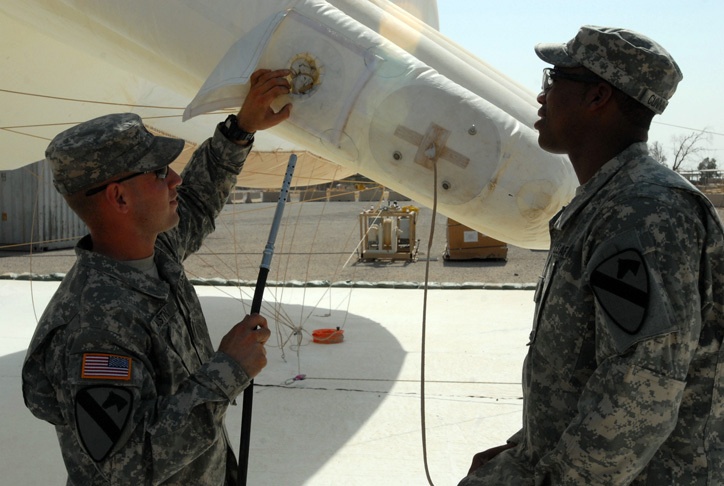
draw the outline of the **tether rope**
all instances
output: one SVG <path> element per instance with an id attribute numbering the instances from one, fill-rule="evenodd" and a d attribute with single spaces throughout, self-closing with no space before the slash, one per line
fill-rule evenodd
<path id="1" fill-rule="evenodd" d="M 431 221 L 431 226 L 427 249 L 427 256 L 425 268 L 425 275 L 423 295 L 423 308 L 422 321 L 421 344 L 420 397 L 421 425 L 422 450 L 424 467 L 427 479 L 430 486 L 434 486 L 430 473 L 428 460 L 427 447 L 426 424 L 426 409 L 425 405 L 426 395 L 425 383 L 426 383 L 425 369 L 426 363 L 426 326 L 429 278 L 430 258 L 432 247 L 437 210 L 437 163 L 433 161 L 433 203 Z"/>
<path id="2" fill-rule="evenodd" d="M 0 92 L 17 95 L 71 102 L 80 103 L 96 104 L 114 106 L 122 106 L 138 108 L 160 109 L 169 110 L 185 110 L 185 107 L 152 105 L 146 105 L 124 102 L 111 102 L 87 99 L 72 98 L 19 91 L 0 88 Z M 666 126 L 719 136 L 724 136 L 724 133 L 712 131 L 706 128 L 695 128 L 657 121 L 653 121 L 654 124 Z M 65 122 L 56 124 L 40 124 L 21 126 L 0 127 L 0 129 L 5 130 L 12 131 L 12 129 L 25 128 L 30 128 L 59 125 L 66 125 L 70 123 Z M 208 113 L 206 114 L 218 114 L 226 111 L 220 110 Z M 22 132 L 14 132 L 20 134 Z M 33 136 L 27 134 L 22 135 Z"/>

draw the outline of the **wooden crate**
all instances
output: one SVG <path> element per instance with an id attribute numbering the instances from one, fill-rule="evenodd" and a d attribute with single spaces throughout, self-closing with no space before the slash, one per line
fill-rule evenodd
<path id="1" fill-rule="evenodd" d="M 507 260 L 508 247 L 506 243 L 500 241 L 487 236 L 457 222 L 448 218 L 447 233 L 447 245 L 444 258 L 450 260 L 488 259 Z"/>

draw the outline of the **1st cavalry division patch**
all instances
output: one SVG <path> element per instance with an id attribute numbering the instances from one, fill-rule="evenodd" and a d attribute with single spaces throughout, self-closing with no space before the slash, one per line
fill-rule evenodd
<path id="1" fill-rule="evenodd" d="M 600 305 L 618 327 L 630 335 L 637 334 L 643 325 L 648 309 L 650 299 L 648 273 L 644 259 L 638 251 L 629 248 L 609 258 L 597 266 L 591 276 L 591 286 Z"/>
<path id="2" fill-rule="evenodd" d="M 125 388 L 117 386 L 92 386 L 80 390 L 75 396 L 75 408 L 77 428 L 82 443 L 91 458 L 97 462 L 104 460 L 121 437 L 124 428 L 131 414 L 133 399 L 131 391 Z"/>

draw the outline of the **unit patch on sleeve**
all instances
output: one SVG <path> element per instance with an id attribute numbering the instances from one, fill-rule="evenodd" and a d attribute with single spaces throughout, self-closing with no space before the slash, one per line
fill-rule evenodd
<path id="1" fill-rule="evenodd" d="M 123 434 L 123 430 L 131 414 L 133 401 L 132 391 L 119 386 L 92 386 L 80 390 L 75 396 L 75 408 L 77 428 L 82 444 L 92 459 L 97 462 L 104 460 L 118 442 Z"/>
<path id="2" fill-rule="evenodd" d="M 645 261 L 639 252 L 631 248 L 614 255 L 601 263 L 596 267 L 591 276 L 591 283 L 593 291 L 600 305 L 618 327 L 627 333 L 632 335 L 638 333 L 644 322 L 648 311 L 650 299 L 648 273 Z"/>
<path id="3" fill-rule="evenodd" d="M 81 377 L 84 379 L 94 379 L 121 380 L 128 381 L 131 377 L 131 373 L 132 357 L 100 353 L 84 353 L 82 362 Z"/>

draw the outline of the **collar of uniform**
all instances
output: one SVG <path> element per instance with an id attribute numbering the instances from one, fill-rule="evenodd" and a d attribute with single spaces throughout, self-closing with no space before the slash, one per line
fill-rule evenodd
<path id="1" fill-rule="evenodd" d="M 185 275 L 183 266 L 179 263 L 179 259 L 174 257 L 170 250 L 171 246 L 167 237 L 169 232 L 159 234 L 156 241 L 155 250 L 155 260 L 161 279 L 169 283 L 172 287 L 176 287 Z"/>
<path id="2" fill-rule="evenodd" d="M 646 142 L 638 142 L 629 146 L 616 156 L 604 164 L 594 175 L 590 180 L 576 189 L 576 195 L 571 201 L 568 206 L 563 209 L 559 217 L 555 223 L 555 227 L 558 231 L 563 228 L 567 222 L 591 200 L 607 183 L 616 173 L 629 162 L 642 156 L 648 155 L 648 150 Z"/>
<path id="3" fill-rule="evenodd" d="M 86 235 L 78 243 L 75 248 L 78 264 L 87 267 L 104 274 L 113 279 L 121 281 L 125 285 L 150 296 L 158 299 L 167 300 L 169 293 L 169 285 L 161 280 L 152 277 L 143 272 L 121 262 L 100 254 L 91 251 L 92 245 L 90 235 Z"/>

